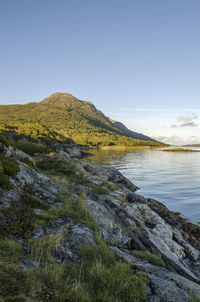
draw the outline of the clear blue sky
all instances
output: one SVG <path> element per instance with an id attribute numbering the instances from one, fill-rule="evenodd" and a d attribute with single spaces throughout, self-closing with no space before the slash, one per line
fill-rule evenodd
<path id="1" fill-rule="evenodd" d="M 92 101 L 96 107 L 114 119 L 122 121 L 133 130 L 158 137 L 171 142 L 200 141 L 199 127 L 200 97 L 200 0 L 194 0 L 95 0 L 0 0 L 0 104 L 26 103 L 30 101 L 38 101 L 55 92 L 68 92 L 80 99 Z"/>

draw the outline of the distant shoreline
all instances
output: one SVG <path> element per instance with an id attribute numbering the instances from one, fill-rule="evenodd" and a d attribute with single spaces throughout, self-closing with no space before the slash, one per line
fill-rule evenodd
<path id="1" fill-rule="evenodd" d="M 200 150 L 196 150 L 183 148 L 167 148 L 169 149 L 164 149 L 161 151 L 170 152 L 200 152 Z"/>

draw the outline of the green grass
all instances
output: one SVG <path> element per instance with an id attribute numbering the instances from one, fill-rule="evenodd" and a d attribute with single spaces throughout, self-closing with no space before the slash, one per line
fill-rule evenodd
<path id="1" fill-rule="evenodd" d="M 31 249 L 32 247 L 33 252 L 32 256 L 38 261 L 40 261 L 40 269 L 32 276 L 31 283 L 34 288 L 34 295 L 43 301 L 66 302 L 125 302 L 140 302 L 145 300 L 146 296 L 146 283 L 143 276 L 135 275 L 128 265 L 116 261 L 114 255 L 108 247 L 96 236 L 97 242 L 97 246 L 81 246 L 80 251 L 83 256 L 83 260 L 80 264 L 76 263 L 64 263 L 60 265 L 53 263 L 50 256 L 51 254 L 51 250 L 59 246 L 60 242 L 62 242 L 62 237 L 55 235 L 41 237 L 38 241 L 32 242 Z"/>
<path id="2" fill-rule="evenodd" d="M 26 298 L 24 295 L 18 295 L 20 296 L 9 297 L 5 298 L 5 302 L 28 302 L 27 296 Z"/>
<path id="3" fill-rule="evenodd" d="M 23 271 L 19 270 L 19 269 L 18 265 L 13 264 L 9 264 L 5 265 L 6 264 L 0 264 L 0 294 L 2 297 L 13 296 L 20 295 L 18 294 L 24 293 L 28 293 L 29 289 L 29 285 L 26 281 L 26 275 Z"/>
<path id="4" fill-rule="evenodd" d="M 148 251 L 143 251 L 136 250 L 132 251 L 132 254 L 137 257 L 148 261 L 150 263 L 154 265 L 162 266 L 166 266 L 165 265 L 162 259 L 162 258 Z"/>
<path id="5" fill-rule="evenodd" d="M 189 302 L 200 302 L 200 296 L 198 296 L 195 294 L 191 294 L 190 297 Z"/>
<path id="6" fill-rule="evenodd" d="M 34 208 L 38 208 L 44 210 L 45 210 L 49 209 L 49 205 L 45 203 L 40 201 L 37 197 L 33 195 L 28 193 L 24 193 L 21 197 L 22 202 L 28 206 L 29 207 L 33 209 Z"/>

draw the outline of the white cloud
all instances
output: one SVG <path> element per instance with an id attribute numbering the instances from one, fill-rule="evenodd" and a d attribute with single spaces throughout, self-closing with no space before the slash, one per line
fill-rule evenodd
<path id="1" fill-rule="evenodd" d="M 154 134 L 156 135 L 151 135 L 151 137 L 157 140 L 167 144 L 176 145 L 180 145 L 191 144 L 200 143 L 200 137 L 198 136 L 188 136 L 170 135 L 159 135 Z"/>
<path id="2" fill-rule="evenodd" d="M 199 120 L 198 119 L 198 115 L 195 113 L 191 113 L 193 114 L 184 115 L 177 117 L 177 120 L 178 124 L 174 124 L 170 127 L 172 128 L 185 127 L 198 127 L 199 125 L 199 123 L 195 121 Z"/>

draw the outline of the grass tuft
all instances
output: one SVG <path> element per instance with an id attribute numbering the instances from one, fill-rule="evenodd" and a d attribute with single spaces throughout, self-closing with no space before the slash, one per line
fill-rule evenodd
<path id="1" fill-rule="evenodd" d="M 164 268 L 165 265 L 161 257 L 158 256 L 148 251 L 143 251 L 135 250 L 131 252 L 133 253 L 132 254 L 137 257 L 148 261 L 150 263 L 154 265 L 161 266 L 163 266 Z"/>

